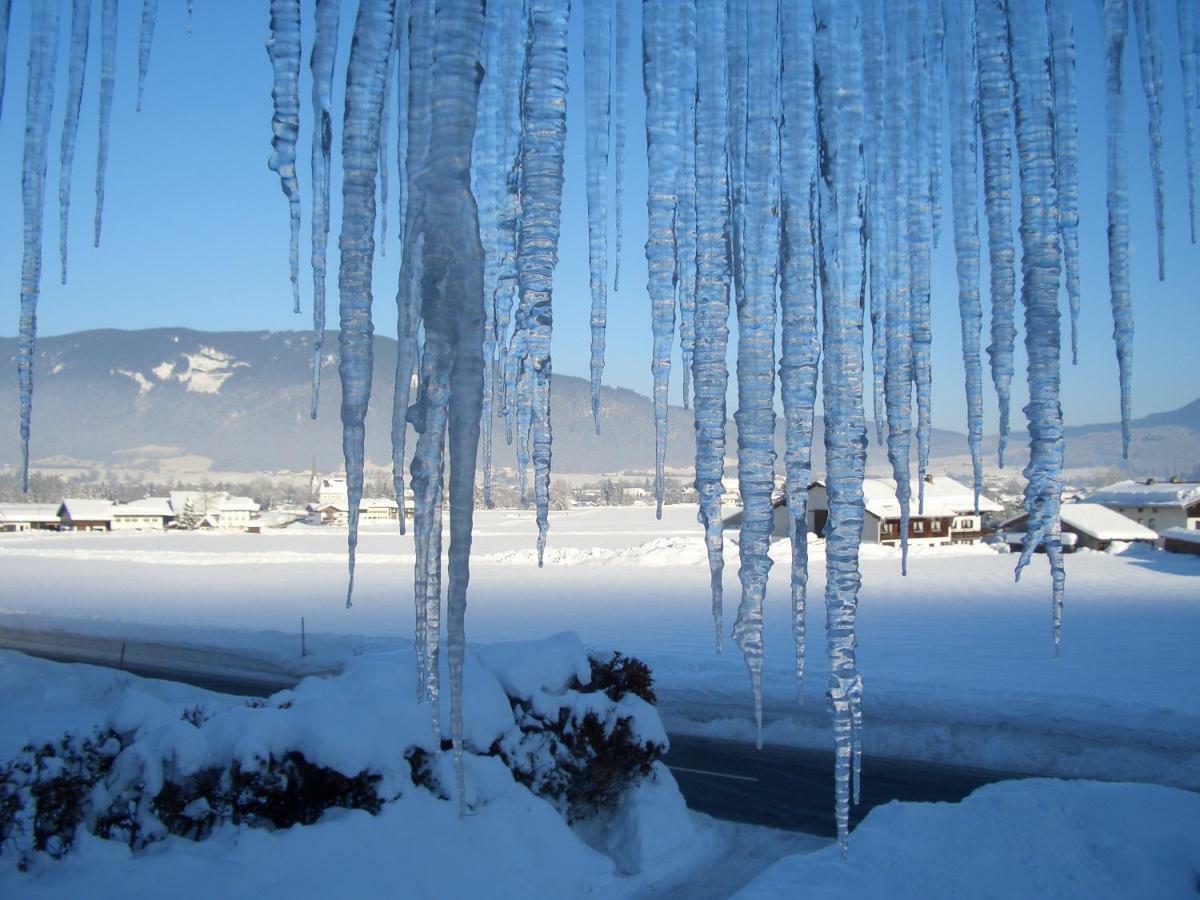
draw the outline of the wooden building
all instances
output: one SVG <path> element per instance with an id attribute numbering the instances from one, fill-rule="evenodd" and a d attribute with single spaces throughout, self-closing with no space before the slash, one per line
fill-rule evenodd
<path id="1" fill-rule="evenodd" d="M 1170 552 L 1196 555 L 1200 556 L 1200 530 L 1194 529 L 1172 528 L 1162 532 L 1163 549 Z"/>
<path id="2" fill-rule="evenodd" d="M 61 525 L 58 504 L 24 503 L 0 503 L 0 532 L 24 532 L 40 530 L 57 531 Z"/>
<path id="3" fill-rule="evenodd" d="M 61 521 L 61 529 L 69 531 L 111 531 L 113 526 L 113 505 L 107 500 L 68 498 L 63 500 L 58 509 L 58 514 Z"/>

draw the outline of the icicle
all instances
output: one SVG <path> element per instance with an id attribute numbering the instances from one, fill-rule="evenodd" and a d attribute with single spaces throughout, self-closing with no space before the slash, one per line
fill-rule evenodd
<path id="1" fill-rule="evenodd" d="M 315 35 L 311 55 L 313 126 L 311 161 L 313 192 L 312 241 L 311 261 L 313 272 L 313 352 L 311 418 L 317 419 L 325 327 L 326 253 L 329 230 L 330 173 L 332 142 L 332 82 L 335 65 L 340 13 L 340 0 L 317 0 L 315 11 Z M 400 519 L 403 520 L 403 496 L 397 498 L 401 505 Z"/>
<path id="2" fill-rule="evenodd" d="M 860 149 L 863 128 L 861 43 L 856 30 L 856 5 L 831 0 L 817 0 L 815 48 L 818 91 L 818 144 L 821 155 L 821 284 L 824 314 L 823 396 L 829 518 L 826 530 L 826 625 L 830 670 L 827 695 L 834 717 L 836 814 L 839 844 L 846 853 L 852 780 L 859 770 L 862 680 L 855 665 L 855 621 L 860 575 L 858 567 L 860 537 L 864 515 L 862 483 L 865 464 L 866 426 L 863 404 L 862 312 L 860 302 L 863 286 L 862 219 L 865 185 Z"/>
<path id="3" fill-rule="evenodd" d="M 686 0 L 679 7 L 677 28 L 680 52 L 674 58 L 680 67 L 676 75 L 680 93 L 679 120 L 681 154 L 677 171 L 676 206 L 674 233 L 675 238 L 676 288 L 678 307 L 682 365 L 682 406 L 687 410 L 691 398 L 690 379 L 695 343 L 697 217 L 696 202 L 696 170 L 694 149 L 695 133 L 697 65 L 696 43 L 697 19 L 695 0 Z"/>
<path id="4" fill-rule="evenodd" d="M 1078 362 L 1078 321 L 1080 306 L 1078 231 L 1078 119 L 1075 80 L 1075 44 L 1069 0 L 1047 0 L 1051 39 L 1055 121 L 1055 176 L 1058 205 L 1059 230 L 1062 246 L 1070 314 L 1070 330 L 1072 365 Z"/>
<path id="5" fill-rule="evenodd" d="M 54 97 L 54 85 L 58 51 L 60 10 L 57 2 L 33 4 L 31 18 L 25 129 L 22 168 L 23 248 L 17 364 L 20 399 L 20 433 L 22 449 L 22 490 L 28 492 L 29 449 L 33 390 L 33 366 L 37 326 L 37 305 L 39 297 L 42 262 L 42 237 L 48 137 Z"/>
<path id="6" fill-rule="evenodd" d="M 1011 169 L 1012 119 L 1008 34 L 1001 0 L 976 0 L 976 29 L 979 75 L 979 97 L 984 169 L 985 211 L 988 223 L 988 240 L 990 267 L 991 341 L 987 349 L 999 407 L 998 464 L 1003 468 L 1010 425 L 1010 402 L 1013 362 L 1015 289 L 1014 252 L 1012 233 Z"/>
<path id="7" fill-rule="evenodd" d="M 1062 489 L 1063 427 L 1060 400 L 1060 316 L 1057 303 L 1060 271 L 1055 185 L 1054 110 L 1050 77 L 1045 64 L 1048 52 L 1043 0 L 1010 0 L 1009 17 L 1021 188 L 1022 288 L 1030 401 L 1025 408 L 1030 436 L 1030 461 L 1026 468 L 1025 504 L 1028 515 L 1026 537 L 1016 571 L 1017 578 L 1039 545 L 1044 543 L 1053 572 L 1053 641 L 1057 650 L 1064 578 L 1062 563 L 1059 509 Z"/>
<path id="8" fill-rule="evenodd" d="M 149 63 L 157 14 L 158 0 L 144 0 L 139 36 L 138 55 L 138 82 L 136 106 L 136 111 L 141 112 L 144 92 L 144 86 Z"/>
<path id="9" fill-rule="evenodd" d="M 422 260 L 424 252 L 424 196 L 418 179 L 425 169 L 429 140 L 432 97 L 433 43 L 433 0 L 410 0 L 408 29 L 408 68 L 406 196 L 403 251 L 395 301 L 397 309 L 397 354 L 394 381 L 391 432 L 393 483 L 398 502 L 405 494 L 405 453 L 410 412 L 409 403 L 417 362 L 421 309 Z M 426 638 L 423 600 L 419 594 L 414 599 L 416 622 L 414 640 L 418 649 L 419 685 L 425 681 L 423 649 Z M 401 535 L 405 533 L 405 516 L 401 513 L 398 524 Z M 402 13 L 405 7 L 401 4 L 397 11 Z"/>
<path id="10" fill-rule="evenodd" d="M 272 150 L 268 163 L 269 168 L 279 176 L 283 192 L 288 201 L 290 214 L 290 239 L 289 262 L 295 314 L 300 312 L 299 275 L 300 197 L 295 167 L 296 149 L 299 127 L 299 76 L 301 56 L 300 19 L 300 0 L 270 0 L 270 35 L 266 44 L 273 71 L 272 99 L 274 104 Z"/>
<path id="11" fill-rule="evenodd" d="M 606 321 L 607 237 L 607 171 L 609 147 L 610 109 L 609 93 L 611 78 L 610 56 L 612 39 L 611 0 L 584 0 L 585 38 L 584 48 L 586 117 L 585 156 L 587 191 L 589 266 L 591 297 L 591 406 L 596 433 L 600 434 L 600 392 L 604 363 Z"/>
<path id="12" fill-rule="evenodd" d="M 818 336 L 812 225 L 816 150 L 812 36 L 813 14 L 811 0 L 800 0 L 787 15 L 781 15 L 782 66 L 781 95 L 783 120 L 781 131 L 781 174 L 782 222 L 780 303 L 782 324 L 780 370 L 781 396 L 786 426 L 786 486 L 792 556 L 791 573 L 791 601 L 797 696 L 802 703 L 805 662 L 805 615 L 808 578 L 807 490 L 812 479 L 811 461 L 817 379 L 821 350 Z M 868 17 L 881 13 L 881 4 L 872 2 Z"/>
<path id="13" fill-rule="evenodd" d="M 550 417 L 552 301 L 553 272 L 556 265 L 560 221 L 566 122 L 565 113 L 567 82 L 567 32 L 569 0 L 529 0 L 530 35 L 526 57 L 521 150 L 522 203 L 517 260 L 520 294 L 516 325 L 522 336 L 515 365 L 529 376 L 532 423 L 532 453 L 538 532 L 538 562 L 541 567 L 548 530 L 551 435 Z"/>
<path id="14" fill-rule="evenodd" d="M 946 45 L 946 70 L 949 92 L 951 170 L 954 236 L 957 261 L 958 295 L 968 423 L 968 442 L 973 468 L 974 511 L 978 516 L 983 470 L 981 445 L 983 424 L 982 366 L 980 352 L 982 313 L 979 289 L 980 245 L 978 216 L 977 115 L 977 77 L 973 7 L 952 2 L 944 5 Z"/>
<path id="15" fill-rule="evenodd" d="M 109 144 L 109 137 L 115 82 L 118 12 L 118 0 L 102 0 L 99 120 L 99 131 L 95 193 L 96 201 L 94 220 L 94 247 L 100 246 L 105 191 L 105 183 Z"/>
<path id="16" fill-rule="evenodd" d="M 614 173 L 615 191 L 614 197 L 615 217 L 615 237 L 613 291 L 619 291 L 621 254 L 623 241 L 624 179 L 624 161 L 627 131 L 626 116 L 626 95 L 625 80 L 626 58 L 630 37 L 628 0 L 614 0 L 616 6 L 615 15 L 616 29 L 614 55 L 613 88 L 614 141 L 615 145 Z"/>
<path id="17" fill-rule="evenodd" d="M 883 195 L 882 155 L 880 146 L 884 131 L 884 71 L 885 67 L 883 7 L 881 0 L 867 0 L 863 16 L 864 106 L 872 138 L 865 145 L 869 178 L 867 217 L 869 241 L 869 280 L 873 393 L 873 408 L 877 442 L 883 445 L 886 414 L 885 389 L 886 341 L 884 332 L 887 273 L 886 208 L 896 198 Z"/>
<path id="18" fill-rule="evenodd" d="M 1104 15 L 1106 78 L 1108 254 L 1110 291 L 1119 374 L 1123 457 L 1128 458 L 1130 438 L 1133 325 L 1129 278 L 1129 222 L 1127 173 L 1125 155 L 1125 133 L 1122 62 L 1128 17 L 1128 0 L 1104 0 Z"/>
<path id="19" fill-rule="evenodd" d="M 62 284 L 67 284 L 68 237 L 71 178 L 86 65 L 91 7 L 91 0 L 74 0 L 72 7 L 72 18 L 69 51 L 69 62 L 68 91 L 60 154 L 59 200 L 60 204 L 60 223 L 59 242 Z"/>
<path id="20" fill-rule="evenodd" d="M 742 277 L 742 240 L 745 181 L 744 161 L 746 152 L 745 137 L 747 110 L 747 79 L 749 55 L 746 26 L 748 0 L 727 0 L 727 17 L 725 58 L 727 67 L 728 98 L 727 139 L 729 143 L 731 215 L 730 237 L 732 261 L 732 272 L 735 295 L 740 296 L 743 290 Z"/>
<path id="21" fill-rule="evenodd" d="M 389 170 L 389 155 L 387 137 L 389 126 L 389 113 L 391 84 L 395 80 L 398 63 L 398 52 L 401 28 L 401 17 L 397 16 L 389 58 L 387 74 L 385 78 L 383 102 L 381 106 L 379 171 L 380 185 L 379 203 L 380 215 L 380 224 L 379 247 L 381 257 L 386 257 L 386 248 Z"/>
<path id="22" fill-rule="evenodd" d="M 393 0 L 362 0 L 357 15 L 347 75 L 342 147 L 343 167 L 343 220 L 340 241 L 339 293 L 340 297 L 339 372 L 342 390 L 341 414 L 349 512 L 347 608 L 352 604 L 357 532 L 363 486 L 365 421 L 371 390 L 373 359 L 373 327 L 371 316 L 375 213 L 375 178 L 378 156 L 378 129 L 393 23 Z"/>
<path id="23" fill-rule="evenodd" d="M 647 288 L 650 300 L 653 337 L 653 395 L 655 426 L 655 477 L 656 515 L 661 518 L 665 480 L 664 470 L 668 427 L 668 392 L 675 321 L 675 246 L 673 230 L 677 181 L 677 162 L 682 155 L 677 113 L 679 88 L 675 75 L 679 68 L 675 61 L 681 50 L 671 34 L 678 8 L 673 5 L 668 9 L 660 0 L 647 0 L 643 7 L 643 76 L 646 99 L 646 128 L 648 167 L 647 179 L 649 224 L 646 244 Z"/>
<path id="24" fill-rule="evenodd" d="M 931 68 L 932 56 L 928 33 L 930 24 L 925 0 L 912 0 L 909 5 L 907 28 L 911 68 L 914 78 L 913 124 L 916 130 L 914 160 L 909 168 L 910 188 L 908 198 L 907 238 L 911 258 L 910 287 L 913 371 L 917 402 L 917 481 L 919 514 L 924 513 L 925 478 L 930 454 L 932 373 L 931 368 L 931 292 L 932 204 L 931 181 L 934 129 L 932 124 L 933 114 L 928 102 L 930 94 L 927 82 L 937 74 Z"/>
<path id="25" fill-rule="evenodd" d="M 1200 110 L 1200 22 L 1200 10 L 1195 3 L 1177 2 L 1177 11 L 1184 114 L 1190 238 L 1192 243 L 1196 243 L 1196 173 L 1197 115 Z"/>
<path id="26" fill-rule="evenodd" d="M 1148 116 L 1149 145 L 1153 190 L 1157 246 L 1158 277 L 1161 282 L 1165 277 L 1164 254 L 1164 182 L 1162 158 L 1162 51 L 1157 9 L 1154 0 L 1133 0 L 1134 19 L 1137 27 L 1137 41 L 1142 87 L 1147 100 Z M 1178 0 L 1182 3 L 1195 2 L 1195 0 Z"/>
<path id="27" fill-rule="evenodd" d="M 779 237 L 779 136 L 777 116 L 780 62 L 777 3 L 772 0 L 750 0 L 745 20 L 730 19 L 730 29 L 744 28 L 750 48 L 747 82 L 746 123 L 744 134 L 734 136 L 734 142 L 744 141 L 745 190 L 743 197 L 743 293 L 737 297 L 738 345 L 737 380 L 738 477 L 743 509 L 739 543 L 741 600 L 732 634 L 747 663 L 754 700 L 757 747 L 762 747 L 763 606 L 771 563 L 768 551 L 773 523 L 774 449 L 775 416 L 774 405 L 776 298 Z"/>
<path id="28" fill-rule="evenodd" d="M 942 0 L 927 0 L 930 4 L 930 35 L 926 63 L 929 93 L 928 126 L 931 144 L 929 191 L 931 207 L 931 227 L 932 245 L 936 247 L 940 242 L 942 212 L 941 199 L 941 185 L 943 173 L 942 127 L 944 87 L 944 46 L 945 30 Z M 951 0 L 962 4 L 968 0 Z"/>
<path id="29" fill-rule="evenodd" d="M 438 103 L 434 108 L 427 204 L 430 225 L 425 264 L 435 286 L 424 299 L 427 345 L 442 330 L 454 348 L 454 367 L 449 371 L 450 399 L 448 428 L 450 525 L 446 636 L 451 692 L 451 734 L 461 816 L 465 813 L 466 798 L 463 753 L 463 686 L 465 655 L 465 616 L 473 522 L 475 479 L 485 361 L 483 356 L 484 326 L 483 255 L 479 240 L 478 219 L 470 188 L 471 143 L 476 124 L 480 38 L 484 20 L 483 5 L 476 0 L 438 0 L 434 56 Z M 559 10 L 561 30 L 565 60 L 566 8 Z"/>
<path id="30" fill-rule="evenodd" d="M 727 350 L 730 296 L 728 162 L 726 138 L 727 112 L 726 70 L 722 64 L 699 65 L 695 139 L 697 230 L 697 276 L 696 341 L 693 359 L 695 402 L 694 424 L 696 447 L 695 486 L 699 500 L 698 519 L 705 529 L 705 540 L 709 564 L 716 651 L 721 652 L 723 625 L 723 533 L 721 503 L 726 441 Z M 698 18 L 705 26 L 697 30 L 697 58 L 709 61 L 721 59 L 725 48 L 726 17 L 724 0 L 697 0 Z"/>
<path id="31" fill-rule="evenodd" d="M 476 135 L 472 174 L 477 183 L 475 193 L 479 203 L 480 232 L 484 248 L 485 360 L 482 415 L 483 441 L 483 498 L 485 507 L 492 507 L 492 475 L 494 404 L 502 391 L 504 367 L 507 360 L 506 343 L 515 275 L 516 222 L 520 211 L 519 186 L 514 172 L 520 141 L 518 104 L 523 63 L 523 7 L 519 2 L 489 5 L 485 41 L 487 76 L 481 86 L 479 126 Z"/>
<path id="32" fill-rule="evenodd" d="M 450 689 L 451 732 L 460 816 L 467 812 L 463 758 L 463 678 L 465 658 L 465 615 L 473 518 L 475 475 L 482 406 L 484 320 L 483 253 L 479 238 L 479 221 L 471 187 L 471 153 L 476 124 L 480 40 L 484 21 L 483 5 L 474 0 L 437 0 L 434 20 L 431 75 L 438 99 L 429 112 L 428 167 L 417 182 L 424 219 L 421 304 L 425 335 L 421 383 L 415 422 L 420 433 L 412 465 L 413 488 L 418 497 L 416 527 L 418 542 L 427 537 L 424 571 L 418 558 L 417 581 L 426 574 L 427 643 L 431 708 L 435 716 L 440 703 L 437 692 L 442 490 L 445 441 L 449 444 L 450 544 L 449 548 L 446 635 Z"/>
<path id="33" fill-rule="evenodd" d="M 500 209 L 506 195 L 508 170 L 501 158 L 504 136 L 504 95 L 512 74 L 504 69 L 505 58 L 511 55 L 511 48 L 505 44 L 512 38 L 504 31 L 506 15 L 510 15 L 515 4 L 492 3 L 488 6 L 483 49 L 483 65 L 485 76 L 480 87 L 478 125 L 474 140 L 471 170 L 473 191 L 477 201 L 480 237 L 484 255 L 484 292 L 485 302 L 483 391 L 481 421 L 483 444 L 483 503 L 485 508 L 493 508 L 492 465 L 493 455 L 492 438 L 494 361 L 497 340 L 495 300 L 503 250 L 500 239 Z"/>
<path id="34" fill-rule="evenodd" d="M 910 180 L 908 173 L 913 164 L 910 151 L 911 128 L 911 73 L 904 36 L 906 11 L 901 3 L 886 3 L 885 8 L 885 32 L 891 36 L 886 48 L 884 155 L 882 195 L 895 198 L 888 206 L 886 221 L 888 248 L 888 283 L 885 307 L 886 365 L 885 392 L 888 426 L 887 446 L 898 499 L 902 575 L 907 573 L 908 532 L 911 504 L 910 454 L 911 450 L 912 342 L 910 279 L 910 258 L 907 245 L 907 215 Z"/>
<path id="35" fill-rule="evenodd" d="M 187 0 L 186 8 L 187 14 L 187 32 L 189 35 L 192 31 L 193 5 L 193 0 Z"/>
<path id="36" fill-rule="evenodd" d="M 11 14 L 11 6 L 12 0 L 0 0 L 0 111 L 2 113 L 3 99 L 6 77 L 6 66 L 9 25 Z"/>

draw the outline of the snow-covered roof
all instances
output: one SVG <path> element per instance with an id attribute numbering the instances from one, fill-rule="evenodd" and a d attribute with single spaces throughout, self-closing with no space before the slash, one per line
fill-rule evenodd
<path id="1" fill-rule="evenodd" d="M 113 506 L 108 500 L 68 498 L 63 500 L 60 508 L 65 518 L 75 521 L 111 521 L 113 517 Z"/>
<path id="2" fill-rule="evenodd" d="M 1191 530 L 1180 527 L 1173 527 L 1163 531 L 1161 535 L 1164 539 L 1168 539 L 1190 543 L 1200 544 L 1200 530 Z"/>
<path id="3" fill-rule="evenodd" d="M 112 513 L 114 517 L 135 516 L 148 516 L 175 517 L 176 513 L 172 506 L 170 498 L 165 497 L 150 497 L 113 507 Z"/>
<path id="4" fill-rule="evenodd" d="M 925 499 L 923 515 L 936 517 L 974 514 L 974 500 L 973 489 L 947 476 L 932 475 L 927 477 L 925 484 Z M 900 505 L 896 497 L 896 482 L 892 479 L 866 478 L 863 483 L 864 497 L 867 511 L 878 518 L 894 518 L 900 516 Z M 1002 507 L 981 492 L 979 503 L 980 512 L 1000 512 Z M 911 487 L 910 515 L 918 515 L 918 500 L 919 480 L 913 479 Z"/>
<path id="5" fill-rule="evenodd" d="M 215 505 L 215 509 L 219 512 L 256 512 L 260 511 L 260 505 L 251 498 L 243 496 L 230 496 L 220 499 Z"/>
<path id="6" fill-rule="evenodd" d="M 1005 541 L 1011 545 L 1021 545 L 1025 542 L 1026 533 L 1022 531 L 1005 531 L 1004 536 Z M 1078 541 L 1078 535 L 1071 532 L 1063 532 L 1061 535 L 1061 544 L 1065 547 L 1074 547 Z"/>
<path id="7" fill-rule="evenodd" d="M 58 510 L 59 506 L 55 504 L 18 503 L 0 504 L 0 522 L 53 522 L 59 520 Z"/>
<path id="8" fill-rule="evenodd" d="M 1102 488 L 1094 493 L 1088 498 L 1089 502 L 1103 504 L 1109 506 L 1171 506 L 1183 508 L 1200 500 L 1200 482 L 1185 482 L 1155 481 L 1148 484 L 1144 482 L 1127 480 Z"/>
<path id="9" fill-rule="evenodd" d="M 1061 505 L 1060 516 L 1062 524 L 1097 540 L 1142 541 L 1153 541 L 1159 537 L 1156 532 L 1109 508 L 1095 503 L 1069 503 Z M 1022 514 L 1008 520 L 1001 525 L 1002 529 L 1011 523 L 1025 522 L 1026 514 Z M 1012 540 L 1012 533 L 1007 536 Z"/>
<path id="10" fill-rule="evenodd" d="M 398 505 L 396 501 L 388 498 L 363 498 L 360 503 L 360 509 L 375 508 L 380 508 L 397 509 Z"/>

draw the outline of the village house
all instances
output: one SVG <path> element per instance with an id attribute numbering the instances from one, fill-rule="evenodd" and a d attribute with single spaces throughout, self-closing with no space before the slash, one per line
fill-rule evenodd
<path id="1" fill-rule="evenodd" d="M 113 524 L 113 504 L 106 500 L 71 498 L 67 498 L 59 505 L 58 512 L 62 531 L 111 531 Z"/>
<path id="2" fill-rule="evenodd" d="M 1166 481 L 1148 479 L 1144 481 L 1123 481 L 1100 489 L 1088 497 L 1088 502 L 1102 505 L 1135 521 L 1161 534 L 1172 527 L 1192 531 L 1200 529 L 1200 482 L 1172 480 Z"/>
<path id="3" fill-rule="evenodd" d="M 112 509 L 112 531 L 129 531 L 164 530 L 175 521 L 176 514 L 168 497 L 151 497 L 125 504 L 114 505 Z"/>
<path id="4" fill-rule="evenodd" d="M 1162 533 L 1162 543 L 1163 549 L 1169 552 L 1200 555 L 1200 530 L 1195 529 L 1189 530 L 1181 528 L 1169 528 Z"/>
<path id="5" fill-rule="evenodd" d="M 1153 530 L 1106 507 L 1095 503 L 1066 503 L 1061 506 L 1060 515 L 1063 552 L 1071 552 L 1080 547 L 1095 550 L 1107 550 L 1115 542 L 1140 543 L 1153 546 L 1159 537 Z M 1005 541 L 1014 550 L 1019 550 L 1023 547 L 1028 519 L 1027 513 L 1010 518 L 1000 525 Z M 1044 552 L 1044 547 L 1038 545 L 1037 552 Z"/>
<path id="6" fill-rule="evenodd" d="M 943 545 L 976 543 L 983 535 L 983 514 L 1001 512 L 1003 507 L 982 493 L 979 499 L 979 515 L 975 511 L 973 489 L 947 476 L 928 474 L 925 478 L 925 494 L 923 510 L 919 503 L 919 482 L 914 479 L 911 485 L 908 537 L 910 544 Z M 866 478 L 863 483 L 865 510 L 862 541 L 890 546 L 900 546 L 900 505 L 897 499 L 894 479 Z M 818 480 L 809 487 L 808 526 L 810 531 L 823 535 L 828 518 L 828 499 L 824 481 Z"/>
<path id="7" fill-rule="evenodd" d="M 348 486 L 344 475 L 313 477 L 313 489 L 317 499 L 308 505 L 308 519 L 311 524 L 340 526 L 348 524 L 349 514 Z M 394 500 L 384 497 L 363 497 L 359 504 L 360 521 L 398 521 L 400 513 L 399 504 Z M 411 517 L 415 512 L 415 495 L 410 487 L 404 490 L 404 504 L 406 516 Z"/>
<path id="8" fill-rule="evenodd" d="M 909 543 L 932 545 L 972 544 L 981 539 L 983 533 L 982 514 L 1001 512 L 1002 507 L 982 493 L 979 501 L 980 513 L 975 514 L 973 490 L 950 477 L 929 475 L 925 479 L 925 502 L 923 512 L 919 510 L 917 481 L 912 481 L 909 525 Z M 897 547 L 900 541 L 900 506 L 895 494 L 895 482 L 890 479 L 866 478 L 863 483 L 865 513 L 861 541 Z M 817 480 L 810 485 L 808 491 L 807 525 L 810 533 L 823 537 L 828 518 L 828 499 L 825 481 Z M 788 537 L 789 525 L 786 491 L 776 491 L 772 501 L 774 512 L 772 539 Z M 739 529 L 743 513 L 739 511 L 725 519 L 725 527 Z"/>
<path id="9" fill-rule="evenodd" d="M 57 531 L 61 525 L 58 504 L 21 503 L 0 504 L 0 532 L 25 532 L 37 530 L 46 530 Z"/>
<path id="10" fill-rule="evenodd" d="M 260 505 L 250 497 L 231 495 L 223 491 L 171 491 L 170 504 L 180 528 L 185 526 L 179 519 L 185 518 L 194 519 L 194 527 L 224 530 L 246 530 L 260 511 Z"/>

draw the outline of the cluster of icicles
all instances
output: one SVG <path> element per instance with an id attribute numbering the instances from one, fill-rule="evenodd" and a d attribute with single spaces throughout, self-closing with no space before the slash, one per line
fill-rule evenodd
<path id="1" fill-rule="evenodd" d="M 948 144 L 969 434 L 977 499 L 981 481 L 982 393 L 979 190 L 982 169 L 991 301 L 989 363 L 1000 406 L 1001 463 L 1008 431 L 1017 294 L 1024 310 L 1029 389 L 1028 531 L 1017 573 L 1044 542 L 1053 571 L 1053 629 L 1057 646 L 1064 579 L 1058 521 L 1063 443 L 1060 404 L 1060 280 L 1069 300 L 1072 357 L 1079 309 L 1077 115 L 1072 12 L 1066 0 L 643 0 L 641 26 L 648 162 L 648 291 L 652 324 L 657 498 L 661 516 L 671 350 L 678 315 L 685 401 L 695 407 L 696 483 L 708 551 L 718 652 L 723 631 L 721 494 L 726 446 L 727 349 L 731 303 L 737 315 L 737 455 L 743 518 L 739 548 L 742 591 L 733 634 L 749 668 L 761 737 L 762 610 L 769 571 L 777 372 L 786 430 L 786 477 L 792 548 L 791 587 L 797 680 L 803 682 L 807 560 L 806 510 L 818 383 L 822 390 L 828 497 L 826 611 L 836 755 L 836 817 L 843 847 L 861 761 L 862 682 L 854 660 L 867 422 L 864 355 L 871 357 L 874 429 L 893 466 L 906 542 L 915 429 L 917 486 L 923 486 L 930 441 L 930 254 L 941 233 L 943 146 Z M 349 493 L 351 590 L 372 364 L 371 269 L 386 230 L 389 108 L 395 101 L 398 214 L 402 260 L 396 299 L 398 336 L 392 428 L 395 489 L 402 496 L 408 426 L 418 434 L 410 474 L 416 501 L 415 607 L 420 689 L 437 719 L 440 636 L 445 631 L 451 686 L 451 732 L 461 781 L 464 620 L 481 416 L 484 502 L 491 500 L 491 421 L 497 405 L 515 444 L 523 497 L 532 460 L 540 562 L 548 531 L 552 300 L 563 182 L 570 0 L 380 0 L 358 0 L 341 129 L 343 216 L 338 277 L 343 436 Z M 593 415 L 599 430 L 606 319 L 609 158 L 615 159 L 616 247 L 613 290 L 619 278 L 626 116 L 623 71 L 633 52 L 634 0 L 583 0 Z M 60 24 L 59 0 L 33 0 L 23 174 L 25 232 L 19 353 L 22 440 L 26 470 L 47 148 Z M 1129 0 L 1105 0 L 1102 9 L 1107 77 L 1109 269 L 1126 451 L 1130 413 L 1131 323 L 1122 69 Z M 316 412 L 322 348 L 340 0 L 312 0 L 312 131 L 313 417 Z M 295 150 L 300 129 L 301 1 L 269 0 L 274 110 L 271 160 L 289 204 L 292 296 L 299 309 L 300 199 Z M 1160 278 L 1163 265 L 1162 58 L 1155 0 L 1132 0 L 1142 81 L 1148 107 Z M 71 169 L 84 77 L 92 0 L 73 0 L 61 162 L 61 260 L 65 281 Z M 1200 15 L 1192 2 L 1178 4 L 1193 241 L 1196 122 L 1200 97 Z M 113 101 L 118 0 L 101 0 L 100 137 L 94 239 L 99 242 L 109 119 Z M 151 48 L 157 1 L 144 0 L 139 45 L 139 106 Z M 451 507 L 446 616 L 441 624 L 443 507 Z M 1020 290 L 1013 239 L 1013 175 L 1020 189 Z M 0 0 L 0 74 L 12 4 Z"/>

